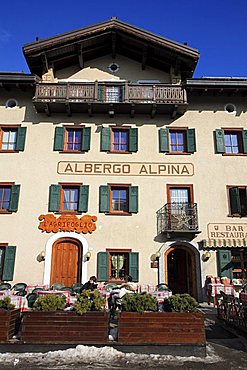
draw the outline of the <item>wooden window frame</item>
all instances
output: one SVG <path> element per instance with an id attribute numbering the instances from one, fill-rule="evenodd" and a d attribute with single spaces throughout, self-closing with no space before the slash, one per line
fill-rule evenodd
<path id="1" fill-rule="evenodd" d="M 10 191 L 12 186 L 13 185 L 16 183 L 12 182 L 1 182 L 0 184 L 0 188 L 3 187 L 10 188 Z M 0 214 L 10 214 L 14 212 L 7 210 L 5 210 L 0 208 Z M 10 198 L 11 196 L 11 192 L 10 193 Z"/>
<path id="2" fill-rule="evenodd" d="M 111 134 L 110 153 L 115 153 L 128 154 L 132 153 L 129 150 L 129 136 L 130 126 L 110 126 Z M 118 150 L 114 149 L 114 132 L 117 132 L 115 131 L 122 132 L 120 131 L 128 133 L 127 134 L 127 144 L 126 142 L 127 149 L 125 150 Z"/>
<path id="3" fill-rule="evenodd" d="M 77 154 L 81 154 L 85 152 L 86 151 L 79 149 L 81 150 L 75 150 L 67 149 L 65 148 L 68 142 L 68 131 L 74 130 L 75 132 L 76 130 L 79 131 L 80 129 L 81 133 L 81 145 L 82 147 L 83 133 L 83 128 L 86 126 L 76 125 L 72 125 L 74 126 L 68 125 L 63 125 L 64 131 L 64 147 L 63 151 L 60 151 L 60 153 L 66 153 Z"/>
<path id="4" fill-rule="evenodd" d="M 225 137 L 228 133 L 228 135 L 235 133 L 237 134 L 238 148 L 238 153 L 229 153 L 227 152 L 223 153 L 223 155 L 228 156 L 232 156 L 245 155 L 247 154 L 243 153 L 243 144 L 242 133 L 243 129 L 241 128 L 222 128 L 224 131 L 224 139 L 225 141 Z M 226 148 L 226 142 L 225 144 L 225 150 Z"/>
<path id="5" fill-rule="evenodd" d="M 121 279 L 122 278 L 117 278 L 115 279 L 110 276 L 112 275 L 111 272 L 112 272 L 111 267 L 111 262 L 112 254 L 115 253 L 120 255 L 121 254 L 128 254 L 132 252 L 132 249 L 116 249 L 108 248 L 107 247 L 106 252 L 108 252 L 108 282 L 115 283 L 121 283 L 124 281 L 124 277 Z M 125 276 L 130 274 L 129 273 L 129 255 L 128 258 L 127 265 L 128 263 L 127 269 L 128 271 L 126 271 Z"/>
<path id="6" fill-rule="evenodd" d="M 173 154 L 177 155 L 186 154 L 192 154 L 187 152 L 187 136 L 186 136 L 188 128 L 182 127 L 176 128 L 178 127 L 171 127 L 173 128 L 168 128 L 169 132 L 169 152 L 166 154 Z M 171 145 L 170 134 L 173 132 L 178 133 L 182 133 L 183 135 L 183 141 L 184 151 L 171 151 L 171 149 L 172 143 Z M 176 146 L 178 145 L 176 142 Z"/>
<path id="7" fill-rule="evenodd" d="M 20 151 L 15 149 L 13 150 L 4 150 L 2 149 L 3 137 L 3 132 L 7 129 L 12 130 L 10 129 L 15 129 L 18 135 L 18 128 L 22 126 L 20 125 L 12 125 L 6 124 L 8 125 L 0 125 L 0 153 L 17 153 Z M 17 137 L 16 139 L 15 145 L 16 147 Z"/>
<path id="8" fill-rule="evenodd" d="M 167 203 L 171 203 L 171 198 L 170 189 L 177 188 L 185 188 L 189 189 L 190 203 L 194 203 L 194 193 L 193 184 L 167 184 L 166 187 L 167 199 Z"/>
<path id="9" fill-rule="evenodd" d="M 247 184 L 246 186 L 242 185 L 241 186 L 237 185 L 228 185 L 226 186 L 227 192 L 228 204 L 228 208 L 229 212 L 227 216 L 229 217 L 236 218 L 246 218 L 247 216 L 247 214 L 243 216 L 243 215 L 235 213 L 232 213 L 231 208 L 231 204 L 230 191 L 228 191 L 232 188 L 245 189 L 247 189 Z M 246 207 L 247 209 L 247 205 L 246 203 Z"/>
<path id="10" fill-rule="evenodd" d="M 58 184 L 60 187 L 60 199 L 59 208 L 59 212 L 57 212 L 55 213 L 62 214 L 78 214 L 82 213 L 77 210 L 66 210 L 63 208 L 64 202 L 64 188 L 77 188 L 78 190 L 78 195 L 79 197 L 80 190 L 80 186 L 84 184 L 82 183 L 58 183 Z M 77 208 L 78 210 L 79 203 L 79 199 L 78 197 Z"/>
<path id="11" fill-rule="evenodd" d="M 113 215 L 130 215 L 132 214 L 128 211 L 124 211 L 118 210 L 116 211 L 112 209 L 112 190 L 116 190 L 117 189 L 122 190 L 126 189 L 127 191 L 127 209 L 129 209 L 129 186 L 130 188 L 131 184 L 113 184 L 109 183 L 107 184 L 110 188 L 110 193 L 109 202 L 110 202 L 109 206 L 109 210 L 108 214 Z"/>

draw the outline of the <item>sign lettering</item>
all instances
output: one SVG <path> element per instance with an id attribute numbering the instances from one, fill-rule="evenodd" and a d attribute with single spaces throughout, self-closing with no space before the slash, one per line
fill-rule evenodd
<path id="1" fill-rule="evenodd" d="M 211 239 L 240 239 L 246 239 L 247 237 L 247 224 L 234 224 L 224 224 L 218 223 L 220 224 L 208 224 L 208 238 Z"/>

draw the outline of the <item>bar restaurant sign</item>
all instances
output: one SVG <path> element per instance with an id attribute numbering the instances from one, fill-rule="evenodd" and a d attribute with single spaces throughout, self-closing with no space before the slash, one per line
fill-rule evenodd
<path id="1" fill-rule="evenodd" d="M 247 237 L 247 222 L 246 224 L 240 223 L 232 223 L 226 224 L 222 223 L 216 224 L 210 224 L 212 223 L 208 224 L 208 238 L 211 239 L 220 239 L 224 238 L 229 239 L 246 239 Z"/>
<path id="2" fill-rule="evenodd" d="M 91 233 L 96 230 L 96 226 L 95 222 L 98 220 L 96 216 L 85 215 L 78 219 L 75 215 L 62 215 L 57 218 L 52 214 L 43 215 L 43 214 L 39 216 L 39 221 L 41 221 L 39 225 L 39 229 L 43 232 L 51 233 L 50 232 L 56 233 L 61 231 L 68 232 L 73 232 L 86 234 L 87 233 Z"/>
<path id="3" fill-rule="evenodd" d="M 192 163 L 167 163 L 159 162 L 161 163 L 141 162 L 105 162 L 65 161 L 58 162 L 57 170 L 58 174 L 69 175 L 94 175 L 127 176 L 190 176 L 194 175 L 194 167 Z"/>

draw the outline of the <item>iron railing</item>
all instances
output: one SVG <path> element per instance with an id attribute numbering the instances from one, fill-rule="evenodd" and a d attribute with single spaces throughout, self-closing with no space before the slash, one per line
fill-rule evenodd
<path id="1" fill-rule="evenodd" d="M 187 231 L 196 232 L 198 229 L 198 224 L 197 203 L 167 203 L 161 208 L 157 211 L 157 234 L 174 231 L 181 232 L 189 232 Z"/>

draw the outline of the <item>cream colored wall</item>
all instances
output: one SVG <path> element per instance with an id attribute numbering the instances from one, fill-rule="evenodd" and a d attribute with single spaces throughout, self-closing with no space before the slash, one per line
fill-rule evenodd
<path id="1" fill-rule="evenodd" d="M 246 128 L 247 115 L 244 111 L 244 99 L 215 97 L 211 100 L 204 100 L 203 106 L 198 97 L 192 100 L 188 112 L 174 120 L 165 115 L 152 119 L 146 116 L 137 116 L 133 118 L 119 115 L 115 118 L 109 118 L 105 115 L 90 118 L 85 115 L 75 114 L 71 117 L 55 114 L 50 117 L 35 112 L 31 102 L 31 95 L 11 91 L 6 93 L 6 99 L 2 99 L 0 110 L 1 124 L 20 124 L 27 127 L 27 133 L 25 151 L 13 154 L 0 153 L 0 182 L 11 181 L 21 185 L 20 199 L 18 212 L 0 216 L 1 231 L 0 242 L 6 242 L 17 247 L 14 281 L 25 281 L 31 283 L 43 283 L 44 263 L 37 263 L 36 257 L 40 251 L 44 249 L 49 239 L 53 234 L 42 233 L 38 228 L 38 215 L 48 213 L 48 194 L 50 184 L 61 182 L 81 182 L 90 185 L 89 202 L 89 214 L 98 216 L 96 232 L 85 235 L 93 256 L 87 264 L 88 276 L 96 273 L 96 261 L 97 253 L 108 248 L 129 248 L 140 253 L 140 283 L 157 283 L 157 269 L 150 269 L 150 256 L 160 248 L 163 243 L 155 241 L 156 233 L 156 211 L 167 202 L 166 184 L 194 184 L 194 200 L 198 205 L 199 227 L 202 232 L 192 242 L 196 242 L 207 238 L 207 223 L 230 223 L 239 222 L 239 219 L 228 218 L 226 185 L 246 185 L 245 156 L 231 157 L 214 153 L 213 129 L 224 127 L 239 127 Z M 193 163 L 195 175 L 191 177 L 134 177 L 63 175 L 56 174 L 58 161 L 91 161 L 138 162 Z M 99 203 L 99 186 L 108 183 L 129 183 L 139 186 L 139 213 L 124 217 L 106 215 L 98 213 Z M 130 125 L 139 128 L 138 152 L 124 155 L 100 152 L 100 127 L 115 124 L 113 123 Z M 82 124 L 92 127 L 91 140 L 91 150 L 84 154 L 62 154 L 53 151 L 53 146 L 55 127 L 70 124 Z M 158 152 L 158 129 L 169 125 L 176 127 L 196 128 L 197 152 L 191 155 L 167 155 Z M 202 265 L 204 277 L 208 274 L 216 274 L 216 262 L 214 254 L 209 261 Z M 239 108 L 237 115 L 230 115 L 223 111 L 224 104 L 234 102 Z M 6 109 L 3 104 L 9 97 L 16 98 L 20 104 L 20 108 Z"/>
<path id="2" fill-rule="evenodd" d="M 125 57 L 117 55 L 116 59 L 112 59 L 110 56 L 107 56 L 95 59 L 89 62 L 85 62 L 84 69 L 80 69 L 76 66 L 53 72 L 55 73 L 55 81 L 65 80 L 74 81 L 82 80 L 87 81 L 92 81 L 99 80 L 97 81 L 118 80 L 126 80 L 132 82 L 136 82 L 139 80 L 158 80 L 163 83 L 170 83 L 170 75 L 159 70 L 146 66 L 145 70 L 141 70 L 141 65 L 140 63 Z M 117 63 L 120 68 L 116 73 L 112 73 L 108 70 L 108 66 L 112 63 Z"/>

